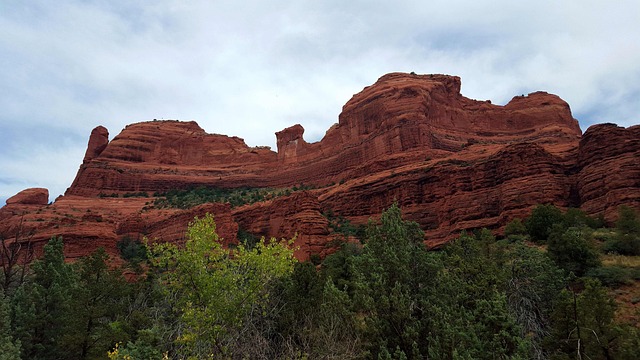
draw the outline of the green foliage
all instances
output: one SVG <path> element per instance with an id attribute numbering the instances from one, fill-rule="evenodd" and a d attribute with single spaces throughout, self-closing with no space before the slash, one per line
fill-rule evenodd
<path id="1" fill-rule="evenodd" d="M 624 348 L 628 345 L 625 333 L 614 322 L 614 317 L 616 306 L 614 301 L 608 296 L 606 288 L 602 287 L 597 280 L 586 279 L 583 284 L 575 283 L 567 289 L 561 292 L 554 307 L 553 318 L 553 326 L 546 342 L 547 349 L 556 358 L 573 358 L 606 359 L 618 358 L 617 353 L 623 354 L 628 351 Z M 578 287 L 584 287 L 582 291 L 578 291 Z"/>
<path id="2" fill-rule="evenodd" d="M 115 244 L 120 253 L 122 259 L 132 262 L 139 263 L 147 258 L 147 252 L 146 245 L 139 240 L 135 240 L 128 236 L 125 236 Z"/>
<path id="3" fill-rule="evenodd" d="M 221 188 L 198 187 L 198 188 L 182 190 L 171 190 L 167 192 L 153 194 L 158 198 L 154 200 L 154 206 L 160 208 L 167 208 L 165 207 L 187 209 L 205 203 L 214 203 L 218 202 L 229 203 L 234 207 L 266 200 L 290 194 L 291 190 L 287 189 L 253 188 L 226 189 Z"/>
<path id="4" fill-rule="evenodd" d="M 13 311 L 12 321 L 14 328 L 14 335 L 20 342 L 22 346 L 22 357 L 32 359 L 59 359 L 74 358 L 64 348 L 64 337 L 71 325 L 72 303 L 74 293 L 77 288 L 77 278 L 70 265 L 64 262 L 63 243 L 61 238 L 52 238 L 44 248 L 44 255 L 42 259 L 37 261 L 32 264 L 33 277 L 18 288 L 13 297 L 12 305 Z"/>
<path id="5" fill-rule="evenodd" d="M 107 262 L 109 258 L 101 247 L 96 252 L 80 260 L 74 267 L 78 285 L 74 292 L 71 302 L 71 309 L 73 315 L 69 314 L 69 330 L 63 339 L 66 351 L 78 359 L 94 358 L 99 357 L 123 334 L 113 325 L 125 311 L 126 301 L 129 295 L 130 287 L 124 279 L 119 271 L 109 269 Z"/>
<path id="6" fill-rule="evenodd" d="M 257 237 L 248 231 L 239 227 L 238 229 L 237 236 L 238 241 L 243 244 L 249 249 L 253 249 L 255 246 L 260 240 L 261 239 Z"/>
<path id="7" fill-rule="evenodd" d="M 428 319 L 421 304 L 425 300 L 423 290 L 434 280 L 435 268 L 430 260 L 423 242 L 423 233 L 416 223 L 402 221 L 400 208 L 395 204 L 382 214 L 379 226 L 371 222 L 366 233 L 366 242 L 360 256 L 354 259 L 355 281 L 355 300 L 365 315 L 362 339 L 366 340 L 366 345 L 372 355 L 384 357 L 387 352 L 399 355 L 413 354 L 415 344 L 420 345 L 420 339 L 428 336 Z M 416 349 L 418 354 L 428 352 L 423 343 L 423 349 Z"/>
<path id="8" fill-rule="evenodd" d="M 633 208 L 626 206 L 621 206 L 618 210 L 618 219 L 616 223 L 616 228 L 620 233 L 625 234 L 640 234 L 640 219 L 637 213 Z"/>
<path id="9" fill-rule="evenodd" d="M 138 197 L 149 197 L 149 195 L 148 193 L 144 191 L 139 191 L 141 192 L 135 192 L 125 193 L 123 194 L 123 198 Z"/>
<path id="10" fill-rule="evenodd" d="M 590 232 L 585 228 L 576 228 L 574 227 L 564 230 L 560 225 L 555 225 L 548 240 L 548 253 L 550 258 L 555 261 L 558 266 L 568 272 L 572 272 L 578 276 L 582 276 L 587 271 L 600 265 L 599 254 L 591 238 Z"/>
<path id="11" fill-rule="evenodd" d="M 616 223 L 616 233 L 614 237 L 605 243 L 604 249 L 606 252 L 617 253 L 623 255 L 640 255 L 640 219 L 634 209 L 626 206 L 621 206 L 618 210 L 618 220 Z"/>
<path id="12" fill-rule="evenodd" d="M 559 220 L 547 221 L 547 251 L 518 240 L 528 238 L 533 216 L 525 224 L 515 220 L 505 227 L 506 239 L 497 241 L 487 229 L 464 233 L 435 252 L 425 249 L 423 234 L 416 223 L 404 221 L 396 204 L 383 213 L 379 222 L 370 221 L 361 243 L 344 243 L 339 250 L 322 260 L 314 255 L 313 262 L 297 263 L 286 243 L 254 239 L 249 233 L 239 231 L 240 246 L 225 249 L 216 233 L 213 218 L 209 215 L 190 224 L 184 244 L 153 244 L 143 256 L 144 245 L 125 238 L 117 245 L 124 257 L 149 262 L 147 273 L 130 283 L 123 280 L 120 269 L 110 269 L 105 251 L 99 251 L 72 264 L 65 264 L 61 239 L 54 239 L 45 246 L 43 258 L 33 263 L 24 283 L 8 295 L 0 293 L 0 359 L 86 359 L 95 358 L 130 359 L 192 358 L 293 359 L 337 358 L 344 359 L 545 359 L 636 359 L 640 338 L 639 329 L 616 322 L 614 300 L 601 284 L 614 287 L 640 280 L 634 257 L 624 257 L 626 262 L 600 267 L 589 218 L 577 210 L 568 209 Z M 634 214 L 627 210 L 615 230 L 595 230 L 598 241 L 610 241 L 637 230 Z M 328 214 L 335 231 L 351 237 L 351 227 L 347 220 Z M 567 277 L 570 272 L 586 278 Z"/>
<path id="13" fill-rule="evenodd" d="M 107 355 L 110 360 L 156 360 L 163 359 L 163 353 L 153 346 L 145 343 L 139 342 L 134 343 L 128 342 L 123 348 L 117 342 L 113 350 L 107 351 Z"/>
<path id="14" fill-rule="evenodd" d="M 321 269 L 324 280 L 325 279 L 331 278 L 336 287 L 340 289 L 346 289 L 349 291 L 353 291 L 352 281 L 354 277 L 354 260 L 361 254 L 362 249 L 359 245 L 352 243 L 344 243 L 338 251 L 328 256 L 323 260 Z"/>
<path id="15" fill-rule="evenodd" d="M 590 217 L 583 211 L 579 209 L 573 208 L 568 208 L 563 215 L 563 219 L 562 223 L 565 228 L 574 227 L 588 227 L 594 229 L 601 228 L 604 224 L 602 219 L 595 219 Z"/>
<path id="16" fill-rule="evenodd" d="M 636 268 L 630 268 L 618 266 L 603 266 L 601 267 L 594 268 L 587 271 L 586 276 L 597 279 L 604 285 L 608 287 L 618 287 L 631 284 L 636 280 L 640 280 L 640 269 Z"/>
<path id="17" fill-rule="evenodd" d="M 8 302 L 1 287 L 0 290 L 0 360 L 20 360 L 20 348 L 21 350 L 20 342 L 14 339 L 11 330 L 11 322 Z"/>
<path id="18" fill-rule="evenodd" d="M 504 235 L 509 238 L 513 238 L 527 234 L 527 229 L 520 219 L 514 219 L 506 225 L 504 231 Z"/>
<path id="19" fill-rule="evenodd" d="M 506 277 L 498 264 L 498 257 L 503 256 L 490 232 L 486 230 L 479 231 L 475 236 L 465 234 L 446 246 L 442 253 L 428 252 L 423 244 L 423 235 L 416 223 L 403 221 L 398 207 L 394 205 L 382 214 L 380 225 L 370 224 L 362 254 L 354 260 L 354 305 L 363 316 L 361 336 L 371 358 L 467 358 L 471 359 L 496 358 L 509 358 L 523 356 L 529 351 L 529 342 L 521 336 L 520 326 L 510 312 L 506 294 L 500 287 Z"/>
<path id="20" fill-rule="evenodd" d="M 182 352 L 188 356 L 203 357 L 209 354 L 228 356 L 231 349 L 240 339 L 241 330 L 252 314 L 266 314 L 272 282 L 291 273 L 295 262 L 292 250 L 288 248 L 286 243 L 262 240 L 250 251 L 241 244 L 233 252 L 223 247 L 216 233 L 215 223 L 212 216 L 208 214 L 202 219 L 197 218 L 190 224 L 187 234 L 187 241 L 183 248 L 167 243 L 152 245 L 150 249 L 152 264 L 159 269 L 165 269 L 161 276 L 167 290 L 170 303 L 179 310 L 182 328 L 175 341 L 183 346 Z"/>
<path id="21" fill-rule="evenodd" d="M 534 208 L 530 216 L 525 220 L 525 225 L 529 234 L 534 241 L 544 241 L 549 237 L 552 228 L 554 224 L 559 224 L 563 222 L 563 216 L 561 210 L 550 204 L 545 205 L 539 205 Z"/>
<path id="22" fill-rule="evenodd" d="M 508 256 L 510 265 L 506 279 L 506 294 L 509 309 L 521 327 L 521 337 L 531 339 L 531 353 L 533 358 L 544 358 L 544 352 L 542 348 L 542 342 L 547 333 L 550 324 L 551 313 L 554 300 L 565 284 L 563 273 L 546 254 L 536 248 L 526 246 L 522 244 L 516 244 L 510 251 Z"/>
<path id="23" fill-rule="evenodd" d="M 511 299 L 506 297 L 505 284 L 508 279 L 507 267 L 499 265 L 505 260 L 505 255 L 488 231 L 484 230 L 473 236 L 465 233 L 444 248 L 442 259 L 444 268 L 438 273 L 437 286 L 430 296 L 434 314 L 429 353 L 434 358 L 466 358 L 473 359 L 490 358 L 489 352 L 499 358 L 513 358 L 524 357 L 529 350 L 530 344 L 529 340 L 522 336 L 522 326 L 512 312 Z"/>
<path id="24" fill-rule="evenodd" d="M 44 257 L 31 265 L 32 273 L 24 284 L 18 288 L 12 299 L 12 323 L 15 336 L 22 346 L 22 357 L 32 359 L 83 359 L 103 357 L 105 352 L 120 334 L 112 325 L 118 320 L 123 313 L 129 287 L 120 272 L 109 269 L 107 265 L 108 257 L 102 248 L 72 265 L 65 263 L 62 238 L 52 238 L 44 248 Z"/>
<path id="25" fill-rule="evenodd" d="M 320 255 L 316 253 L 310 254 L 309 259 L 309 260 L 313 265 L 317 265 L 316 266 L 321 264 L 322 260 Z"/>
<path id="26" fill-rule="evenodd" d="M 327 218 L 329 222 L 328 228 L 334 233 L 340 234 L 346 237 L 352 237 L 362 238 L 364 235 L 365 228 L 361 226 L 356 226 L 352 224 L 349 220 L 345 218 L 341 215 L 337 215 L 332 211 L 330 210 L 322 214 Z"/>

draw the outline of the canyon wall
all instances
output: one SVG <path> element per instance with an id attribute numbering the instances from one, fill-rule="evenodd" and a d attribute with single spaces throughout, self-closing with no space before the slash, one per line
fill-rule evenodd
<path id="1" fill-rule="evenodd" d="M 557 96 L 542 92 L 516 97 L 503 106 L 466 98 L 460 94 L 460 77 L 393 73 L 384 76 L 346 102 L 337 121 L 319 142 L 307 143 L 302 125 L 294 125 L 276 133 L 277 152 L 265 147 L 248 147 L 241 138 L 207 133 L 194 122 L 154 121 L 130 124 L 109 142 L 109 131 L 101 125 L 92 131 L 82 165 L 65 195 L 48 205 L 46 189 L 28 189 L 10 199 L 0 211 L 0 237 L 44 243 L 51 236 L 63 235 L 70 259 L 102 246 L 115 255 L 115 243 L 124 236 L 156 238 L 165 241 L 182 241 L 187 224 L 195 216 L 214 213 L 220 234 L 229 244 L 237 241 L 238 228 L 259 236 L 295 239 L 299 259 L 330 253 L 338 242 L 347 240 L 331 230 L 326 214 L 335 213 L 361 225 L 397 200 L 406 218 L 416 221 L 425 229 L 427 245 L 438 246 L 464 230 L 485 227 L 498 231 L 514 217 L 525 217 L 536 204 L 552 203 L 562 207 L 580 207 L 589 214 L 614 221 L 619 204 L 640 208 L 640 126 L 626 129 L 609 124 L 591 126 L 583 136 L 568 104 Z M 305 183 L 307 190 L 232 209 L 229 204 L 207 204 L 184 210 L 153 207 L 154 193 L 203 186 L 221 188 L 291 188 Z"/>

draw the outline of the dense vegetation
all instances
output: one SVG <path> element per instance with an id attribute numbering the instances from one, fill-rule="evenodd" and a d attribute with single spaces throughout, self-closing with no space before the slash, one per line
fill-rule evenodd
<path id="1" fill-rule="evenodd" d="M 252 246 L 224 249 L 215 232 L 215 224 L 210 216 L 194 220 L 187 232 L 188 242 L 181 247 L 170 244 L 149 244 L 146 254 L 139 252 L 142 244 L 124 238 L 120 246 L 122 253 L 137 263 L 145 262 L 137 281 L 125 282 L 119 269 L 109 269 L 105 252 L 100 250 L 74 264 L 65 264 L 61 239 L 52 239 L 45 248 L 44 257 L 33 263 L 25 280 L 2 289 L 0 308 L 0 359 L 157 359 L 168 358 L 303 359 L 636 359 L 640 341 L 640 330 L 616 316 L 616 303 L 610 294 L 612 288 L 640 280 L 639 267 L 612 266 L 603 262 L 603 251 L 635 255 L 640 236 L 640 222 L 633 210 L 623 207 L 615 229 L 601 229 L 602 224 L 576 210 L 563 211 L 547 205 L 538 206 L 528 219 L 510 222 L 502 239 L 496 240 L 488 230 L 466 232 L 438 251 L 426 251 L 418 224 L 402 220 L 400 209 L 395 205 L 383 213 L 380 222 L 370 222 L 364 231 L 353 229 L 344 219 L 328 213 L 334 230 L 361 237 L 361 244 L 345 243 L 340 250 L 324 259 L 319 266 L 295 261 L 288 243 L 261 240 Z"/>
<path id="2" fill-rule="evenodd" d="M 278 189 L 268 188 L 244 188 L 234 189 L 203 187 L 199 187 L 191 189 L 179 190 L 171 190 L 166 192 L 153 194 L 157 198 L 153 203 L 155 207 L 163 208 L 165 207 L 180 208 L 184 209 L 205 203 L 215 202 L 229 203 L 234 207 L 272 199 L 276 197 L 288 195 L 295 191 L 307 189 L 309 188 L 302 185 L 298 187 Z"/>

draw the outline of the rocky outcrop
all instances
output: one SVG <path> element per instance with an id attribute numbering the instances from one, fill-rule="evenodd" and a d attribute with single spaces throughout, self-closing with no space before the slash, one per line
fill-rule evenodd
<path id="1" fill-rule="evenodd" d="M 270 201 L 248 206 L 242 207 L 233 211 L 233 217 L 242 229 L 250 233 L 271 238 L 290 240 L 294 239 L 294 245 L 296 249 L 296 255 L 299 259 L 306 260 L 310 254 L 317 254 L 323 256 L 335 249 L 328 244 L 338 236 L 332 235 L 328 228 L 328 220 L 321 213 L 321 209 L 318 197 L 307 191 L 304 191 Z"/>
<path id="2" fill-rule="evenodd" d="M 476 143 L 505 145 L 514 142 L 536 142 L 554 152 L 553 146 L 577 143 L 581 133 L 577 121 L 572 118 L 568 104 L 555 95 L 539 92 L 517 97 L 504 106 L 468 99 L 460 94 L 460 78 L 443 75 L 418 75 L 394 73 L 382 77 L 373 85 L 356 94 L 344 107 L 337 124 L 329 129 L 323 139 L 316 143 L 308 143 L 303 139 L 304 128 L 299 124 L 276 133 L 278 153 L 262 148 L 249 148 L 241 138 L 206 133 L 194 122 L 158 121 L 129 125 L 96 156 L 83 164 L 67 195 L 95 196 L 99 193 L 150 192 L 201 185 L 223 187 L 285 187 L 302 183 L 320 186 L 378 171 L 383 168 L 396 167 L 421 161 L 428 157 L 446 157 Z M 87 152 L 94 154 L 92 139 Z M 97 128 L 94 132 L 105 133 Z"/>
<path id="3" fill-rule="evenodd" d="M 48 189 L 42 188 L 30 188 L 22 191 L 6 200 L 6 205 L 47 205 L 48 203 L 49 194 Z"/>
<path id="4" fill-rule="evenodd" d="M 238 229 L 260 236 L 294 239 L 298 258 L 329 254 L 339 242 L 348 240 L 332 231 L 323 213 L 333 212 L 361 225 L 397 200 L 406 218 L 417 221 L 426 232 L 425 241 L 432 246 L 439 246 L 464 230 L 485 227 L 498 231 L 514 217 L 525 217 L 536 204 L 551 203 L 564 207 L 580 207 L 591 215 L 601 215 L 613 222 L 617 207 L 622 204 L 640 208 L 640 126 L 625 129 L 607 124 L 591 127 L 583 136 L 568 104 L 555 95 L 539 92 L 516 97 L 503 106 L 466 98 L 460 94 L 460 77 L 393 73 L 386 75 L 348 100 L 338 120 L 318 143 L 304 141 L 304 129 L 299 123 L 276 133 L 277 153 L 266 147 L 248 147 L 241 138 L 207 133 L 194 122 L 156 121 L 131 124 L 110 141 L 105 127 L 97 127 L 91 134 L 85 158 L 71 187 L 52 206 L 40 197 L 20 193 L 0 211 L 0 235 L 25 234 L 42 243 L 52 236 L 63 235 L 71 258 L 102 245 L 115 255 L 115 243 L 124 236 L 157 238 L 163 241 L 183 241 L 187 224 L 195 216 L 214 213 L 220 235 L 229 243 L 236 242 Z M 229 204 L 207 204 L 186 210 L 154 208 L 152 198 L 122 198 L 126 195 L 151 196 L 157 192 L 201 186 L 224 188 L 298 188 L 303 182 L 308 190 L 232 209 Z"/>
<path id="5" fill-rule="evenodd" d="M 102 126 L 98 126 L 92 130 L 89 140 L 83 163 L 86 163 L 99 156 L 109 143 L 108 136 L 109 138 L 109 133 L 107 129 Z"/>
<path id="6" fill-rule="evenodd" d="M 0 237 L 12 242 L 27 243 L 39 254 L 47 241 L 53 237 L 62 236 L 65 244 L 65 256 L 71 260 L 88 254 L 100 247 L 104 248 L 113 258 L 118 259 L 117 242 L 126 237 L 141 240 L 145 238 L 154 241 L 183 242 L 188 224 L 197 216 L 201 217 L 210 212 L 214 217 L 219 235 L 226 244 L 238 243 L 236 237 L 238 226 L 231 216 L 231 207 L 227 204 L 207 204 L 186 210 L 174 209 L 153 209 L 148 207 L 149 198 L 95 198 L 75 196 L 62 196 L 53 204 L 35 208 L 22 206 L 6 206 L 0 209 Z"/>
<path id="7" fill-rule="evenodd" d="M 617 206 L 623 204 L 640 209 L 640 126 L 634 126 L 626 129 L 612 124 L 603 124 L 590 127 L 585 133 L 580 142 L 579 152 L 577 163 L 579 170 L 576 183 L 581 208 L 591 214 L 602 214 L 608 221 L 613 221 L 616 215 Z"/>
<path id="8" fill-rule="evenodd" d="M 194 122 L 164 121 L 155 121 L 129 125 L 107 145 L 100 155 L 82 164 L 74 181 L 65 195 L 97 196 L 101 194 L 108 194 L 146 191 L 150 193 L 178 188 L 186 188 L 200 185 L 226 187 L 260 185 L 260 173 L 267 170 L 270 164 L 276 161 L 276 154 L 266 148 L 252 148 L 247 146 L 242 138 L 213 134 L 207 134 Z"/>

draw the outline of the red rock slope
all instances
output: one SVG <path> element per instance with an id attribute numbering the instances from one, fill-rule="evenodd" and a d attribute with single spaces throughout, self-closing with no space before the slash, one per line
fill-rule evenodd
<path id="1" fill-rule="evenodd" d="M 300 259 L 315 253 L 322 255 L 331 250 L 339 236 L 331 232 L 323 212 L 331 211 L 361 224 L 398 200 L 406 217 L 422 224 L 428 244 L 439 245 L 464 229 L 483 227 L 498 229 L 515 216 L 524 217 L 536 203 L 553 203 L 563 207 L 580 206 L 591 215 L 602 214 L 611 221 L 619 204 L 640 207 L 640 148 L 638 127 L 625 129 L 610 125 L 593 126 L 582 136 L 577 121 L 572 117 L 569 105 L 557 96 L 541 92 L 515 97 L 504 107 L 466 98 L 460 94 L 460 79 L 451 75 L 387 74 L 348 101 L 338 120 L 318 143 L 307 143 L 303 137 L 304 129 L 298 124 L 276 133 L 277 153 L 266 147 L 248 147 L 241 138 L 205 133 L 195 122 L 157 121 L 131 124 L 109 142 L 107 129 L 98 127 L 92 132 L 85 158 L 70 189 L 51 206 L 39 200 L 15 202 L 0 209 L 0 234 L 15 234 L 18 224 L 30 230 L 41 241 L 60 233 L 71 246 L 71 258 L 101 245 L 115 253 L 115 242 L 123 236 L 155 236 L 172 242 L 182 239 L 182 230 L 193 216 L 213 211 L 224 237 L 232 243 L 239 227 L 259 235 L 293 238 L 296 233 Z M 164 191 L 204 185 L 223 188 L 289 187 L 303 183 L 316 189 L 234 209 L 226 205 L 206 205 L 188 210 L 157 209 L 150 206 L 151 198 L 102 198 L 98 195 Z M 24 194 L 17 198 L 34 199 L 33 195 Z"/>

